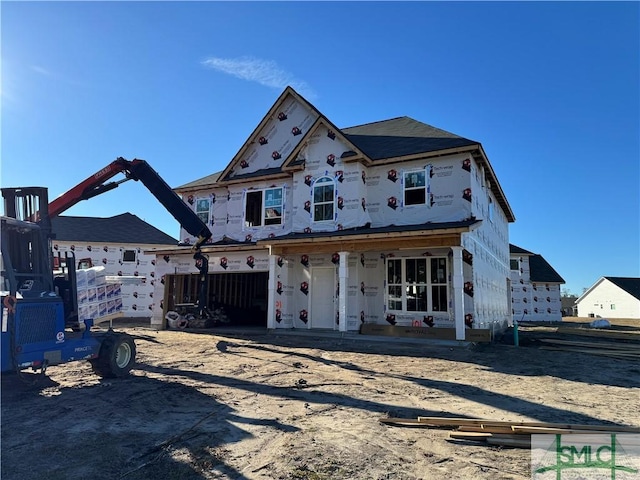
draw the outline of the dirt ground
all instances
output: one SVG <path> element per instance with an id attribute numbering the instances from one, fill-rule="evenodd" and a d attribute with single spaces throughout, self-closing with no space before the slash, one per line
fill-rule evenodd
<path id="1" fill-rule="evenodd" d="M 1 475 L 3 480 L 46 478 L 51 480 L 110 479 L 330 479 L 530 479 L 530 451 L 448 440 L 448 429 L 415 428 L 384 425 L 378 419 L 388 417 L 446 416 L 573 423 L 640 424 L 640 366 L 637 362 L 573 353 L 544 351 L 527 341 L 526 327 L 521 332 L 525 346 L 499 344 L 456 347 L 368 337 L 349 338 L 255 333 L 162 331 L 128 325 L 118 329 L 135 335 L 139 361 L 129 378 L 106 381 L 95 376 L 87 362 L 51 367 L 35 386 L 24 382 L 15 375 L 2 377 L 2 413 Z"/>

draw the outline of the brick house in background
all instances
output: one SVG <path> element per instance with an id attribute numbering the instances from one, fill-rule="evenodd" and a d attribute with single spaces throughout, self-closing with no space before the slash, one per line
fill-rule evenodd
<path id="1" fill-rule="evenodd" d="M 341 130 L 291 87 L 287 87 L 223 171 L 196 180 L 175 189 L 213 231 L 213 241 L 202 249 L 209 257 L 209 306 L 224 305 L 234 325 L 251 324 L 276 329 L 322 329 L 357 332 L 363 324 L 411 326 L 439 329 L 451 338 L 464 339 L 468 329 L 500 330 L 511 321 L 508 224 L 516 219 L 481 144 L 404 116 Z M 197 273 L 190 254 L 177 247 L 157 252 L 157 274 L 164 282 L 156 283 L 155 297 L 164 296 L 164 310 L 156 302 L 152 322 L 161 325 L 167 311 L 184 301 L 196 301 Z M 181 231 L 181 242 L 194 242 L 185 231 Z"/>
<path id="2" fill-rule="evenodd" d="M 511 297 L 513 321 L 562 321 L 561 285 L 566 282 L 542 256 L 529 251 L 517 246 L 510 244 Z"/>
<path id="3" fill-rule="evenodd" d="M 104 266 L 106 275 L 117 276 L 138 276 L 145 279 L 144 284 L 135 285 L 129 284 L 122 284 L 123 314 L 128 317 L 151 317 L 155 303 L 161 303 L 154 296 L 156 255 L 150 251 L 160 247 L 165 248 L 177 245 L 178 241 L 129 212 L 119 215 L 107 218 L 68 216 L 58 216 L 51 219 L 54 238 L 52 242 L 55 263 L 58 252 L 63 258 L 66 252 L 73 253 L 77 263 L 81 262 L 95 266 Z"/>

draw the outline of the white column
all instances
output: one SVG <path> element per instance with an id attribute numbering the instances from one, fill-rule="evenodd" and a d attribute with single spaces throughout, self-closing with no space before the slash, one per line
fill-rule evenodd
<path id="1" fill-rule="evenodd" d="M 451 247 L 453 254 L 452 264 L 453 294 L 453 299 L 455 320 L 456 340 L 465 340 L 464 304 L 464 292 L 463 288 L 464 280 L 463 272 L 462 247 Z"/>
<path id="2" fill-rule="evenodd" d="M 267 319 L 267 329 L 276 329 L 275 315 L 276 289 L 277 280 L 276 275 L 276 268 L 277 256 L 271 254 L 268 256 L 269 264 L 268 287 L 268 296 Z"/>
<path id="3" fill-rule="evenodd" d="M 339 268 L 339 303 L 338 307 L 339 317 L 339 331 L 343 332 L 347 331 L 347 297 L 348 275 L 348 260 L 349 252 L 341 251 L 343 252 L 339 252 L 340 259 Z"/>

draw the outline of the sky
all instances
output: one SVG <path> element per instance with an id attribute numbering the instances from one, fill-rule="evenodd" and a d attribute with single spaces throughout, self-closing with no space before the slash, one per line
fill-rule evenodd
<path id="1" fill-rule="evenodd" d="M 75 2 L 0 2 L 1 42 L 1 177 L 1 186 L 47 186 L 53 199 L 120 157 L 145 159 L 173 188 L 224 169 L 288 84 L 340 128 L 402 116 L 407 116 L 482 143 L 517 220 L 510 225 L 510 243 L 543 256 L 567 282 L 563 288 L 578 295 L 602 276 L 640 277 L 640 2 Z M 65 215 L 109 217 L 129 211 L 177 239 L 180 226 L 142 185 L 128 181 L 117 189 L 74 206 Z"/>

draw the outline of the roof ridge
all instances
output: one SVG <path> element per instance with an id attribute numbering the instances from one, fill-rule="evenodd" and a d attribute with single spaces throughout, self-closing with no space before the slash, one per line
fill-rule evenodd
<path id="1" fill-rule="evenodd" d="M 102 220 L 107 220 L 125 216 L 127 215 L 135 217 L 141 220 L 138 216 L 129 212 L 125 212 L 107 217 L 87 216 L 65 215 L 58 215 L 52 218 L 75 219 L 81 219 Z"/>
<path id="2" fill-rule="evenodd" d="M 416 121 L 418 121 L 411 117 L 404 115 L 405 116 L 400 116 L 387 119 L 374 121 L 348 127 L 339 128 L 342 130 L 347 130 L 347 129 L 360 127 L 377 124 L 390 121 L 395 120 L 406 118 Z"/>

